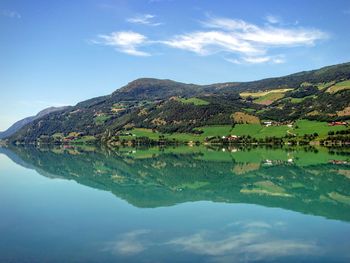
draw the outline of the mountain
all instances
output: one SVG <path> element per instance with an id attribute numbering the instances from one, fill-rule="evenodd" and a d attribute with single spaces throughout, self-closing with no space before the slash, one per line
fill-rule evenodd
<path id="1" fill-rule="evenodd" d="M 65 137 L 87 136 L 85 140 L 93 137 L 99 139 L 114 137 L 128 130 L 136 128 L 143 128 L 164 133 L 184 132 L 195 133 L 197 128 L 208 125 L 231 125 L 235 123 L 265 120 L 280 122 L 294 121 L 300 119 L 327 121 L 338 121 L 350 119 L 350 63 L 344 63 L 315 70 L 302 72 L 282 77 L 272 78 L 249 82 L 233 82 L 204 85 L 187 84 L 173 81 L 148 78 L 144 78 L 133 81 L 109 95 L 99 97 L 78 103 L 76 106 L 53 112 L 36 119 L 22 128 L 10 137 L 10 141 L 20 143 L 30 143 L 41 139 L 50 141 Z"/>
<path id="2" fill-rule="evenodd" d="M 26 125 L 34 121 L 35 120 L 40 118 L 46 115 L 56 111 L 60 111 L 69 108 L 65 106 L 61 107 L 50 107 L 43 110 L 34 116 L 27 117 L 23 119 L 16 122 L 12 125 L 6 130 L 2 132 L 0 132 L 0 139 L 3 139 L 12 135 Z"/>

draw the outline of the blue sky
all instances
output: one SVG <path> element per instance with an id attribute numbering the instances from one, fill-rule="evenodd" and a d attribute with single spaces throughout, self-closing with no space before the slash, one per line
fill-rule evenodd
<path id="1" fill-rule="evenodd" d="M 237 1 L 171 0 L 119 1 L 115 0 L 33 1 L 1 0 L 0 5 L 0 31 L 1 35 L 0 50 L 0 130 L 5 129 L 18 119 L 31 115 L 48 106 L 73 105 L 80 101 L 93 97 L 107 94 L 135 79 L 141 77 L 169 78 L 174 80 L 201 84 L 231 81 L 245 81 L 283 75 L 333 64 L 350 61 L 350 1 Z"/>

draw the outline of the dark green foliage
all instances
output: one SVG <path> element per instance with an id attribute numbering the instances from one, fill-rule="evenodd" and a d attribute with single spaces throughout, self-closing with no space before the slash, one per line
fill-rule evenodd
<path id="1" fill-rule="evenodd" d="M 306 87 L 301 87 L 295 90 L 294 90 L 287 94 L 288 97 L 288 95 L 293 98 L 304 98 L 304 97 L 316 94 L 319 92 L 318 88 L 315 86 L 308 86 Z"/>
<path id="2" fill-rule="evenodd" d="M 36 141 L 42 136 L 51 136 L 56 133 L 62 133 L 66 135 L 71 132 L 77 132 L 96 137 L 98 139 L 115 136 L 120 130 L 130 129 L 134 127 L 153 129 L 164 133 L 181 132 L 194 132 L 196 127 L 207 125 L 233 125 L 232 114 L 239 111 L 244 112 L 249 108 L 249 113 L 263 119 L 278 121 L 291 121 L 303 118 L 321 121 L 329 121 L 346 120 L 350 116 L 337 116 L 336 113 L 349 106 L 350 98 L 350 90 L 344 90 L 331 94 L 316 88 L 318 84 L 332 81 L 337 82 L 350 78 L 350 62 L 317 70 L 298 73 L 284 77 L 267 79 L 244 83 L 222 83 L 210 85 L 202 85 L 186 84 L 168 80 L 146 79 L 138 79 L 119 89 L 110 95 L 95 98 L 79 103 L 75 106 L 67 108 L 62 111 L 48 114 L 26 125 L 10 138 L 10 141 L 27 143 Z M 242 99 L 239 94 L 240 91 L 252 91 L 272 89 L 278 88 L 294 88 L 294 90 L 287 92 L 284 98 L 276 101 L 270 105 L 261 105 L 254 103 L 252 98 Z M 179 98 L 194 98 L 202 99 L 209 103 L 208 105 L 196 105 L 192 103 L 182 103 Z M 292 102 L 292 98 L 306 98 L 298 102 Z"/>

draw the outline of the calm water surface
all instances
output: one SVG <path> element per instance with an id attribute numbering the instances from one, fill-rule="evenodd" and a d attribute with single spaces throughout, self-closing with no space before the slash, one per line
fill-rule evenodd
<path id="1" fill-rule="evenodd" d="M 202 147 L 184 147 L 161 149 L 99 149 L 91 147 L 38 149 L 34 148 L 14 147 L 0 150 L 0 262 L 187 262 L 350 262 L 350 151 L 346 149 L 329 150 L 320 148 L 294 149 L 239 148 L 221 149 L 209 149 Z"/>

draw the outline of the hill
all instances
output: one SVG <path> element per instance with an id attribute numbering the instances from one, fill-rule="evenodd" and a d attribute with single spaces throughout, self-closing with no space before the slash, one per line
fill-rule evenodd
<path id="1" fill-rule="evenodd" d="M 64 106 L 62 107 L 50 107 L 43 110 L 38 113 L 34 116 L 27 117 L 23 119 L 16 122 L 12 125 L 6 130 L 2 132 L 0 132 L 0 139 L 2 139 L 10 136 L 17 132 L 19 130 L 26 125 L 34 121 L 35 120 L 40 118 L 46 115 L 56 111 L 59 111 L 67 109 L 69 107 Z"/>
<path id="2" fill-rule="evenodd" d="M 13 142 L 21 143 L 62 141 L 80 138 L 80 140 L 108 140 L 119 137 L 133 129 L 144 129 L 165 134 L 180 133 L 190 133 L 195 134 L 203 131 L 199 128 L 214 125 L 229 125 L 249 123 L 244 120 L 254 120 L 254 123 L 265 120 L 277 122 L 293 122 L 300 119 L 323 121 L 337 121 L 348 120 L 350 116 L 350 63 L 346 63 L 327 67 L 317 70 L 302 72 L 282 77 L 242 83 L 238 82 L 220 83 L 209 85 L 202 85 L 188 84 L 167 80 L 144 78 L 133 81 L 109 95 L 95 98 L 79 103 L 75 106 L 51 113 L 36 119 L 22 128 L 8 139 Z"/>

